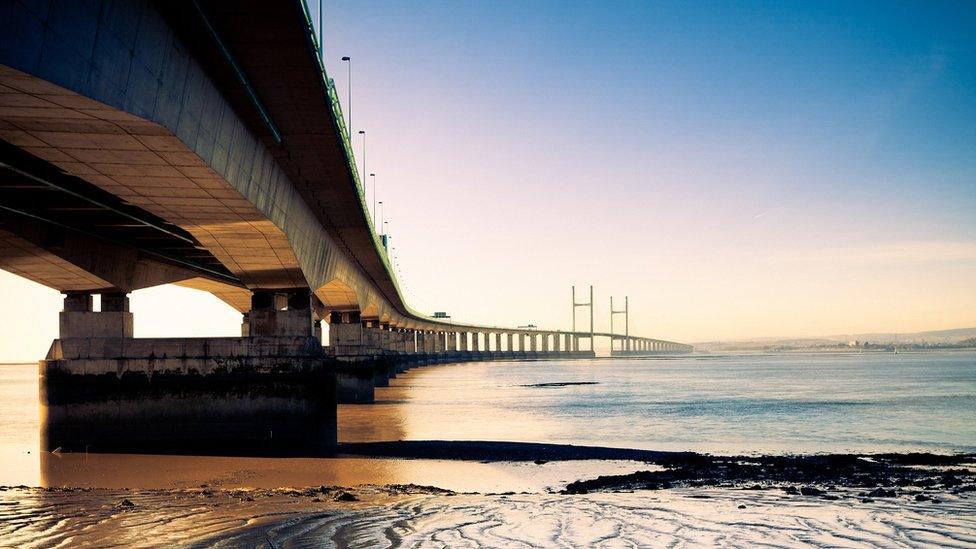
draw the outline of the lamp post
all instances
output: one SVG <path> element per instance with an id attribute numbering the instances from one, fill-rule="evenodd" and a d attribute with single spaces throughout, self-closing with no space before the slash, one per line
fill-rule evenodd
<path id="1" fill-rule="evenodd" d="M 366 179 L 366 134 L 365 130 L 361 130 L 358 132 L 362 137 L 362 172 L 362 179 L 364 187 L 364 197 L 368 196 L 365 191 Z"/>
<path id="2" fill-rule="evenodd" d="M 385 234 L 385 230 L 383 218 L 383 202 L 379 200 L 378 204 L 379 208 L 379 220 L 378 229 L 381 235 Z M 375 183 L 374 185 L 374 194 L 375 192 Z"/>
<path id="3" fill-rule="evenodd" d="M 347 73 L 347 99 L 348 117 L 347 135 L 351 138 L 351 132 L 353 131 L 352 124 L 351 88 L 351 57 L 347 56 L 343 56 L 341 60 L 347 63 L 348 70 Z"/>
<path id="4" fill-rule="evenodd" d="M 370 176 L 372 180 L 372 188 L 373 204 L 372 208 L 374 225 L 376 222 L 377 207 L 376 198 L 376 174 L 371 172 Z M 376 227 L 376 231 L 380 232 L 381 227 Z"/>
<path id="5" fill-rule="evenodd" d="M 318 7 L 318 32 L 319 30 L 318 36 L 319 40 L 318 40 L 320 60 L 324 63 L 323 29 L 324 26 L 323 21 L 323 1 L 319 0 Z"/>

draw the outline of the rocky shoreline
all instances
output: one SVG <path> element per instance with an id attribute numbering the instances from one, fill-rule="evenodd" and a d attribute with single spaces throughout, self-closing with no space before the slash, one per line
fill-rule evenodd
<path id="1" fill-rule="evenodd" d="M 907 495 L 918 501 L 939 502 L 938 494 L 963 494 L 976 491 L 976 454 L 943 455 L 923 453 L 861 455 L 853 454 L 837 454 L 790 456 L 714 456 L 698 454 L 668 456 L 650 461 L 664 469 L 653 471 L 642 471 L 624 475 L 601 476 L 595 479 L 581 480 L 568 484 L 562 493 L 581 494 L 597 491 L 658 490 L 679 487 L 715 487 L 757 490 L 781 489 L 787 494 L 833 499 L 841 497 L 857 497 L 867 502 L 874 498 L 885 498 Z"/>

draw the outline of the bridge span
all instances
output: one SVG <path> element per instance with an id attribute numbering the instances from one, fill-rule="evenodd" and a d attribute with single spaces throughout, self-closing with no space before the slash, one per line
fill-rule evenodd
<path id="1" fill-rule="evenodd" d="M 371 221 L 337 94 L 326 73 L 307 7 L 302 0 L 225 2 L 214 0 L 68 0 L 54 4 L 38 0 L 9 0 L 0 21 L 0 268 L 64 293 L 58 336 L 41 366 L 47 448 L 212 450 L 327 451 L 335 442 L 335 401 L 371 402 L 373 389 L 409 366 L 433 362 L 498 358 L 590 357 L 593 336 L 621 337 L 589 332 L 479 326 L 428 317 L 407 305 L 383 243 Z M 242 314 L 241 338 L 134 338 L 128 293 L 161 284 L 176 284 L 210 292 Z M 626 335 L 624 354 L 681 353 L 692 349 L 680 343 Z M 328 324 L 328 341 L 323 340 L 322 321 Z"/>

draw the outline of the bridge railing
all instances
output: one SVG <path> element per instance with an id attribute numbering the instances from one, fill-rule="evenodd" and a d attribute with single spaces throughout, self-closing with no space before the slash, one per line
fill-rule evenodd
<path id="1" fill-rule="evenodd" d="M 392 266 L 386 247 L 382 245 L 379 235 L 375 228 L 368 210 L 364 186 L 356 163 L 352 141 L 351 128 L 347 127 L 346 121 L 334 82 L 328 75 L 323 61 L 322 46 L 318 41 L 307 1 L 302 0 L 301 5 L 304 11 L 306 29 L 306 38 L 309 46 L 315 54 L 315 58 L 319 69 L 321 81 L 328 97 L 337 131 L 342 142 L 349 170 L 359 198 L 361 208 L 378 256 L 394 286 L 401 303 L 408 313 L 416 318 L 426 320 L 430 319 L 429 315 L 420 312 L 410 307 L 406 300 L 404 292 Z"/>

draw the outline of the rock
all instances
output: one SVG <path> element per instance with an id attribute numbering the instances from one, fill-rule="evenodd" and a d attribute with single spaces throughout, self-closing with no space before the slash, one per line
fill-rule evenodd
<path id="1" fill-rule="evenodd" d="M 893 490 L 886 490 L 880 487 L 866 494 L 867 496 L 872 497 L 894 497 L 898 494 Z"/>
<path id="2" fill-rule="evenodd" d="M 126 498 L 124 498 L 115 505 L 116 508 L 130 508 L 135 507 L 135 504 L 130 500 Z"/>
<path id="3" fill-rule="evenodd" d="M 799 494 L 806 496 L 815 496 L 822 495 L 823 491 L 814 487 L 808 486 L 804 486 L 799 489 Z"/>
<path id="4" fill-rule="evenodd" d="M 873 499 L 864 497 L 860 500 L 862 504 L 863 503 L 873 503 L 874 501 Z"/>
<path id="5" fill-rule="evenodd" d="M 788 486 L 783 489 L 786 494 L 795 495 L 799 493 L 799 492 L 795 486 Z"/>
<path id="6" fill-rule="evenodd" d="M 942 484 L 946 487 L 952 487 L 961 485 L 963 482 L 953 475 L 949 474 L 942 478 Z"/>
<path id="7" fill-rule="evenodd" d="M 915 501 L 920 502 L 928 501 L 930 498 L 924 494 L 919 494 L 915 495 Z"/>
<path id="8" fill-rule="evenodd" d="M 839 497 L 835 495 L 826 494 L 821 496 L 821 499 L 834 501 L 840 499 Z"/>
<path id="9" fill-rule="evenodd" d="M 354 495 L 345 491 L 343 491 L 336 494 L 333 499 L 336 501 L 351 502 L 358 501 L 358 498 Z"/>
<path id="10" fill-rule="evenodd" d="M 534 464 L 538 465 L 542 465 L 547 463 L 547 461 L 545 460 L 538 459 L 534 461 Z"/>
<path id="11" fill-rule="evenodd" d="M 741 504 L 736 508 L 741 509 L 745 509 L 747 505 Z"/>

